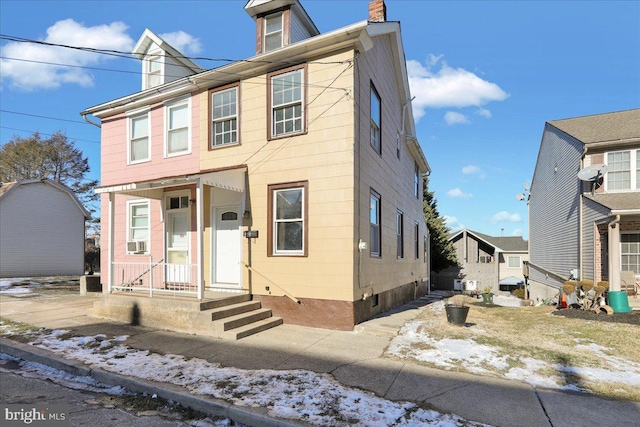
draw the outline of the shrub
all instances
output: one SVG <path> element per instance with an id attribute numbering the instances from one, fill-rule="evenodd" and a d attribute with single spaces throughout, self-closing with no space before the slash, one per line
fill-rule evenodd
<path id="1" fill-rule="evenodd" d="M 520 299 L 524 299 L 525 295 L 525 291 L 524 288 L 518 288 L 520 289 L 516 289 L 510 294 Z"/>

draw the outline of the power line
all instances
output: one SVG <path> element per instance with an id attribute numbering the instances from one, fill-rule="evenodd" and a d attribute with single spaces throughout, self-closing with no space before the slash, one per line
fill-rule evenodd
<path id="1" fill-rule="evenodd" d="M 0 128 L 16 131 L 23 132 L 25 132 L 33 134 L 38 133 L 42 135 L 49 136 L 54 136 L 54 134 L 46 133 L 38 131 L 19 129 L 10 127 L 2 126 L 0 124 Z M 69 139 L 76 141 L 81 141 L 93 143 L 98 144 L 100 144 L 100 141 L 88 140 L 87 139 L 75 138 L 69 136 L 65 134 Z"/>
<path id="2" fill-rule="evenodd" d="M 83 124 L 90 124 L 84 121 L 66 119 L 53 117 L 38 115 L 27 113 L 12 111 L 8 110 L 0 109 L 0 112 L 20 115 L 47 119 L 74 123 Z"/>

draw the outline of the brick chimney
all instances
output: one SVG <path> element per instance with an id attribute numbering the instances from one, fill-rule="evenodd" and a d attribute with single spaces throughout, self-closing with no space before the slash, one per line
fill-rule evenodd
<path id="1" fill-rule="evenodd" d="M 383 0 L 374 0 L 369 2 L 368 6 L 369 8 L 369 22 L 386 22 L 386 6 Z"/>

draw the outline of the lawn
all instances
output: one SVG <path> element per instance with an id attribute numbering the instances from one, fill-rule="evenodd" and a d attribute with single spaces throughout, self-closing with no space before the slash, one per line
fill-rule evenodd
<path id="1" fill-rule="evenodd" d="M 482 303 L 472 298 L 467 300 L 470 310 L 464 327 L 447 323 L 443 301 L 426 306 L 417 318 L 405 325 L 386 350 L 385 357 L 400 360 L 410 361 L 442 369 L 514 379 L 529 383 L 537 387 L 571 390 L 594 393 L 606 397 L 640 401 L 640 325 L 602 321 L 605 314 L 594 316 L 596 320 L 586 320 L 554 315 L 555 307 L 506 307 Z M 628 316 L 639 316 L 637 312 Z"/>

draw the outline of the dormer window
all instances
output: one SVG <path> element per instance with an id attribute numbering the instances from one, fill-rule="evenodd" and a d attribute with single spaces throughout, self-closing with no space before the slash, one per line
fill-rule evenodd
<path id="1" fill-rule="evenodd" d="M 151 55 L 147 60 L 147 68 L 146 87 L 147 89 L 162 84 L 162 78 L 161 74 L 162 66 L 162 57 L 159 55 Z"/>
<path id="2" fill-rule="evenodd" d="M 264 17 L 264 52 L 268 52 L 279 48 L 283 46 L 283 13 L 281 12 Z"/>

